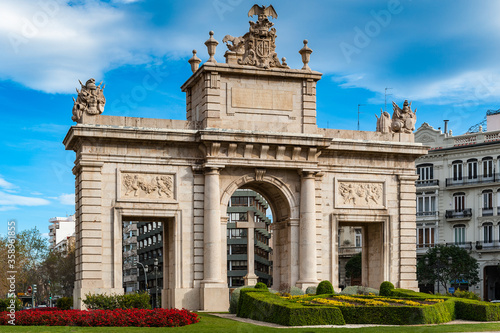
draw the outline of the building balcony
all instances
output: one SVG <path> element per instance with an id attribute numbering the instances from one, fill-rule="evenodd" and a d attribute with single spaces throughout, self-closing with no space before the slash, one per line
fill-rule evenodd
<path id="1" fill-rule="evenodd" d="M 421 212 L 417 212 L 416 215 L 418 217 L 435 217 L 439 216 L 439 211 L 423 211 Z"/>
<path id="2" fill-rule="evenodd" d="M 492 206 L 491 208 L 482 208 L 482 215 L 483 217 L 488 216 L 493 216 L 494 214 Z"/>
<path id="3" fill-rule="evenodd" d="M 461 211 L 450 210 L 446 210 L 445 217 L 447 219 L 452 220 L 450 219 L 458 220 L 462 219 L 463 220 L 467 220 L 471 218 L 472 216 L 472 210 L 471 208 L 467 208 Z"/>
<path id="4" fill-rule="evenodd" d="M 461 242 L 459 243 L 454 242 L 450 243 L 445 243 L 446 246 L 457 246 L 461 248 L 463 248 L 467 250 L 472 250 L 473 248 L 473 242 Z"/>
<path id="5" fill-rule="evenodd" d="M 416 187 L 424 187 L 435 186 L 439 186 L 439 180 L 437 179 L 431 179 L 429 180 L 417 180 L 416 183 Z"/>
<path id="6" fill-rule="evenodd" d="M 476 245 L 475 246 L 476 250 L 499 250 L 500 248 L 500 241 L 496 240 L 494 240 L 490 242 L 480 241 L 476 241 Z"/>
<path id="7" fill-rule="evenodd" d="M 346 246 L 342 246 L 338 248 L 338 254 L 342 256 L 351 256 L 356 254 L 362 251 L 362 247 L 351 246 L 347 247 Z"/>
<path id="8" fill-rule="evenodd" d="M 422 254 L 426 252 L 430 248 L 436 247 L 435 246 L 438 244 L 434 243 L 417 243 L 416 249 L 418 254 Z"/>
<path id="9" fill-rule="evenodd" d="M 473 178 L 469 178 L 465 176 L 460 179 L 454 178 L 447 178 L 446 181 L 446 187 L 461 186 L 473 185 L 485 183 L 489 183 L 500 182 L 500 174 L 496 173 L 491 176 L 487 176 L 479 175 L 477 177 Z"/>

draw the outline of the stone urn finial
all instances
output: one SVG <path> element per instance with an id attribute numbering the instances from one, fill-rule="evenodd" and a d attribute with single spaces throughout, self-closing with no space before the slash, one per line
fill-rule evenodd
<path id="1" fill-rule="evenodd" d="M 311 70 L 308 64 L 310 60 L 310 56 L 313 51 L 307 46 L 308 40 L 303 40 L 304 46 L 299 52 L 301 54 L 304 65 L 302 69 L 303 70 Z"/>
<path id="2" fill-rule="evenodd" d="M 196 50 L 192 50 L 193 54 L 192 58 L 188 61 L 190 64 L 191 65 L 191 69 L 193 73 L 197 71 L 201 62 L 201 59 L 197 57 L 196 53 L 198 52 Z"/>
<path id="3" fill-rule="evenodd" d="M 207 62 L 211 62 L 216 63 L 216 61 L 214 57 L 217 45 L 218 45 L 218 41 L 213 38 L 214 32 L 212 31 L 209 32 L 210 37 L 205 43 L 205 44 L 207 47 L 209 56 L 210 56 Z"/>

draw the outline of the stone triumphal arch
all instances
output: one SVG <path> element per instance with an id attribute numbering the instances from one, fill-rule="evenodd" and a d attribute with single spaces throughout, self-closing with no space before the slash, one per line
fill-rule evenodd
<path id="1" fill-rule="evenodd" d="M 194 73 L 181 87 L 186 94 L 186 120 L 152 119 L 102 115 L 105 102 L 103 88 L 92 79 L 82 86 L 73 109 L 73 120 L 78 123 L 70 129 L 64 141 L 66 149 L 76 151 L 75 175 L 77 235 L 75 307 L 82 307 L 81 298 L 88 293 L 122 293 L 122 221 L 155 219 L 164 223 L 162 306 L 217 311 L 226 311 L 228 307 L 228 289 L 226 279 L 226 208 L 230 197 L 238 187 L 254 189 L 266 197 L 274 215 L 274 285 L 283 283 L 304 288 L 329 279 L 338 288 L 338 254 L 337 231 L 340 226 L 354 225 L 363 227 L 363 283 L 374 288 L 387 279 L 398 287 L 416 289 L 415 176 L 414 160 L 427 152 L 420 144 L 414 143 L 411 127 L 415 119 L 407 104 L 402 109 L 396 108 L 392 120 L 388 114 L 381 115 L 376 132 L 366 132 L 318 128 L 316 124 L 316 85 L 322 74 L 309 68 L 310 49 L 306 40 L 300 52 L 304 63 L 303 69 L 290 69 L 285 60 L 279 60 L 275 51 L 276 32 L 267 16 L 275 16 L 274 9 L 255 6 L 249 14 L 258 14 L 257 22 L 251 22 L 250 31 L 240 37 L 226 36 L 226 63 L 217 63 L 214 58 L 217 44 L 212 32 L 206 43 L 209 59 L 202 66 L 195 52 L 189 62 Z"/>

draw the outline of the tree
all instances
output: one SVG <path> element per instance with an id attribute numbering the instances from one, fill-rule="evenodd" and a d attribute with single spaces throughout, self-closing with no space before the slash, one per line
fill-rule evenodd
<path id="1" fill-rule="evenodd" d="M 9 240 L 7 236 L 0 240 L 0 245 L 4 250 L 4 254 L 0 256 L 0 268 L 9 267 L 9 269 L 2 269 L 0 276 L 2 283 L 0 286 L 0 291 L 4 292 L 6 287 L 3 283 L 7 277 L 7 271 L 15 271 L 16 293 L 27 291 L 28 286 L 38 284 L 38 298 L 43 297 L 44 290 L 43 285 L 43 277 L 39 269 L 40 265 L 46 258 L 48 251 L 48 240 L 42 236 L 39 230 L 36 228 L 21 231 L 15 234 L 15 239 L 14 246 L 15 252 L 13 253 L 15 263 L 12 268 L 8 263 L 6 253 Z"/>
<path id="2" fill-rule="evenodd" d="M 431 284 L 437 283 L 447 291 L 449 284 L 458 281 L 466 281 L 470 285 L 476 285 L 479 281 L 478 261 L 470 255 L 466 250 L 457 246 L 449 246 L 439 245 L 429 249 L 425 255 L 420 258 L 417 264 L 417 278 L 420 283 Z"/>
<path id="3" fill-rule="evenodd" d="M 349 259 L 345 265 L 346 277 L 349 278 L 353 277 L 354 278 L 360 278 L 362 273 L 362 261 L 361 252 L 360 252 Z"/>
<path id="4" fill-rule="evenodd" d="M 41 267 L 42 274 L 44 278 L 50 285 L 50 294 L 54 295 L 58 295 L 66 297 L 72 297 L 75 279 L 75 250 L 74 246 L 70 246 L 66 253 L 61 251 L 55 250 L 50 251 L 47 256 Z"/>

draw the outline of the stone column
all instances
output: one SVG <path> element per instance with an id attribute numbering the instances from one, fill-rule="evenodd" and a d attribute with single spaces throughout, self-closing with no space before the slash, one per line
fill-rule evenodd
<path id="1" fill-rule="evenodd" d="M 222 240 L 221 229 L 220 193 L 219 172 L 219 168 L 215 167 L 210 167 L 205 170 L 204 205 L 204 277 L 201 284 L 201 304 L 202 310 L 219 311 L 227 311 L 229 307 L 229 290 L 227 286 L 226 279 L 222 277 L 222 265 L 226 263 L 226 258 L 222 258 L 222 242 L 225 242 L 225 238 Z"/>
<path id="2" fill-rule="evenodd" d="M 204 276 L 203 283 L 222 283 L 221 272 L 221 223 L 220 200 L 219 171 L 217 168 L 208 168 L 205 173 L 204 218 Z"/>
<path id="3" fill-rule="evenodd" d="M 315 186 L 315 172 L 303 171 L 301 177 L 300 215 L 299 234 L 299 280 L 296 284 L 303 289 L 309 286 L 314 286 L 318 284 L 317 275 L 316 252 L 316 219 Z"/>

